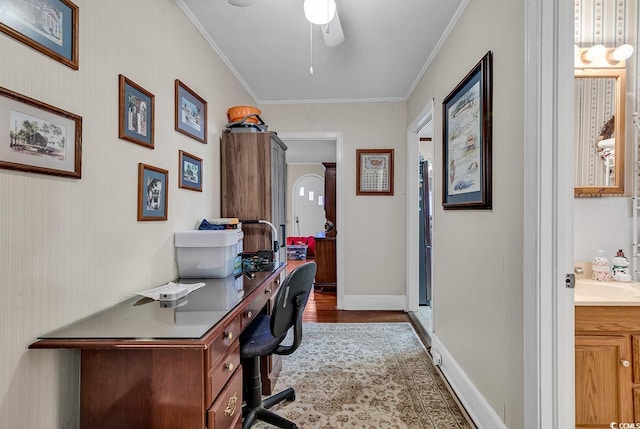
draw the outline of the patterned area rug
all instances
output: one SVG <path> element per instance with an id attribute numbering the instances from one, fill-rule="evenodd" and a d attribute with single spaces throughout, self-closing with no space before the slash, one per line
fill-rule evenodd
<path id="1" fill-rule="evenodd" d="M 283 403 L 273 408 L 279 414 L 297 423 L 300 429 L 321 429 L 338 428 L 361 429 L 453 429 L 470 427 L 432 363 L 424 347 L 409 323 L 331 324 L 308 323 L 303 326 L 303 339 L 300 348 L 292 355 L 283 357 L 283 366 L 275 388 L 275 393 L 291 386 L 296 390 L 296 398 L 294 402 Z M 273 427 L 261 422 L 253 427 L 268 428 Z"/>

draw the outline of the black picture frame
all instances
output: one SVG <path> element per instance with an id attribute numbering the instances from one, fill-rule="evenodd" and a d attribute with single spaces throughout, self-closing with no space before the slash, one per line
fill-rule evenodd
<path id="1" fill-rule="evenodd" d="M 490 50 L 443 101 L 443 192 L 442 201 L 443 209 L 492 209 L 492 54 Z"/>

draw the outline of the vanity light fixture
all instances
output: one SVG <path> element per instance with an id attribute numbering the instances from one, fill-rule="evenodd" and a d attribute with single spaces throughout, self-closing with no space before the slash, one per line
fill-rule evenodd
<path id="1" fill-rule="evenodd" d="M 626 44 L 624 44 L 618 47 L 610 54 L 612 59 L 616 61 L 623 61 L 629 58 L 633 53 L 634 49 L 632 45 Z"/>
<path id="2" fill-rule="evenodd" d="M 625 68 L 625 60 L 629 58 L 633 53 L 634 49 L 632 45 L 626 44 L 621 45 L 615 48 L 608 48 L 601 44 L 590 47 L 584 47 L 580 48 L 574 44 L 575 68 Z"/>

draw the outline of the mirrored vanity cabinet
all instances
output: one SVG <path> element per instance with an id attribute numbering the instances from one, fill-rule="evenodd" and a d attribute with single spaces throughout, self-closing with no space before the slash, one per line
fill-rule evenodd
<path id="1" fill-rule="evenodd" d="M 599 60 L 588 60 L 588 49 L 582 48 L 576 55 L 575 82 L 575 196 L 624 195 L 625 127 L 625 105 L 626 79 L 625 60 L 618 61 L 612 60 L 612 55 L 607 55 Z"/>

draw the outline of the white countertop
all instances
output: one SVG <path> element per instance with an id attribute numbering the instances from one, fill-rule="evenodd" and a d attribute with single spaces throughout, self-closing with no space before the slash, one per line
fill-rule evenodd
<path id="1" fill-rule="evenodd" d="M 584 279 L 576 279 L 576 283 L 574 297 L 574 302 L 576 306 L 640 306 L 640 282 L 616 282 L 612 281 L 606 282 L 600 282 L 595 280 L 582 278 Z"/>

